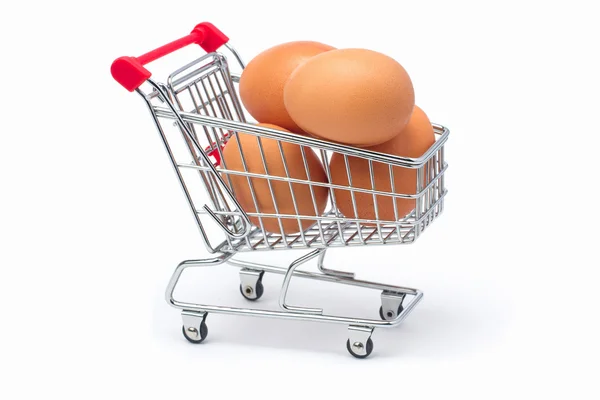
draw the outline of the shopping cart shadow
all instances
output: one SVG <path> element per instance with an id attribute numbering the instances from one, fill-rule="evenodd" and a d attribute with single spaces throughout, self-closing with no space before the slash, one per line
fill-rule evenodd
<path id="1" fill-rule="evenodd" d="M 461 316 L 459 310 L 423 307 L 397 329 L 379 329 L 373 335 L 375 349 L 371 358 L 409 357 L 430 358 L 451 357 L 476 352 L 480 345 L 473 337 L 484 328 L 480 319 Z M 345 326 L 317 323 L 267 319 L 239 318 L 235 319 L 223 317 L 218 320 L 222 325 L 217 333 L 209 341 L 213 343 L 236 343 L 242 345 L 290 350 L 313 351 L 322 354 L 326 353 L 340 355 L 344 354 L 346 350 L 339 340 L 346 334 Z"/>

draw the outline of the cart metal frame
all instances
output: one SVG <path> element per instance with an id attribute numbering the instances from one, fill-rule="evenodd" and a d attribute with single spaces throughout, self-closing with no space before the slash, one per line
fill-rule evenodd
<path id="1" fill-rule="evenodd" d="M 356 358 L 366 358 L 373 349 L 372 334 L 375 327 L 392 327 L 401 323 L 422 299 L 423 294 L 416 289 L 355 279 L 354 273 L 329 269 L 323 264 L 328 248 L 413 243 L 443 210 L 445 194 L 444 176 L 447 166 L 444 157 L 444 146 L 450 133 L 445 127 L 434 124 L 436 143 L 419 158 L 398 157 L 262 127 L 247 122 L 235 85 L 240 76 L 230 72 L 226 56 L 215 51 L 224 45 L 243 70 L 244 64 L 239 54 L 228 42 L 228 38 L 210 23 L 201 23 L 190 34 L 140 57 L 121 57 L 113 62 L 112 71 L 114 78 L 130 91 L 136 91 L 145 101 L 154 121 L 207 249 L 213 256 L 209 258 L 183 261 L 177 266 L 167 287 L 165 297 L 169 305 L 182 310 L 183 334 L 190 342 L 201 343 L 207 336 L 206 316 L 210 313 L 216 313 L 336 323 L 348 326 L 347 350 Z M 189 303 L 174 298 L 174 293 L 183 272 L 186 268 L 216 266 L 224 263 L 240 268 L 240 290 L 245 299 L 256 301 L 263 295 L 262 279 L 265 272 L 284 275 L 279 298 L 279 310 L 269 310 Z M 325 314 L 323 309 L 288 304 L 286 298 L 292 277 L 298 277 L 367 288 L 381 291 L 380 319 L 371 319 Z M 229 170 L 224 162 L 222 150 L 227 141 L 240 132 L 256 136 L 261 153 L 265 174 L 249 173 L 244 161 L 244 171 Z M 201 46 L 209 53 L 172 72 L 165 84 L 154 82 L 144 65 L 193 42 Z M 234 175 L 246 177 L 254 199 L 253 179 L 264 179 L 268 182 L 276 212 L 267 213 L 260 209 L 255 199 L 253 212 L 243 209 L 233 191 L 230 178 Z M 341 153 L 345 158 L 349 184 L 344 186 L 312 181 L 306 159 L 307 151 L 313 151 L 319 156 L 329 179 L 328 161 L 333 153 Z M 337 210 L 335 190 L 350 190 L 356 215 L 355 195 L 366 193 L 373 196 L 376 219 L 347 218 Z M 329 189 L 329 207 L 323 214 L 303 214 L 298 211 L 293 185 L 307 185 L 314 201 L 314 187 L 325 186 Z M 253 251 L 269 251 L 283 249 L 305 249 L 309 251 L 286 267 L 244 261 L 234 258 L 239 253 Z M 293 234 L 284 232 L 270 233 L 262 229 L 262 218 L 297 219 L 299 226 L 302 219 L 315 220 L 311 227 Z M 282 145 L 285 141 L 301 147 L 307 179 L 297 179 L 289 174 Z M 261 140 L 277 140 L 281 157 L 286 169 L 286 176 L 269 175 Z M 348 162 L 351 156 L 368 160 L 372 184 L 371 188 L 354 187 Z M 296 214 L 279 213 L 271 182 L 288 182 Z M 401 193 L 394 190 L 394 173 L 400 168 L 416 169 L 417 185 L 414 193 Z M 385 163 L 389 168 L 392 191 L 375 190 L 373 163 Z M 379 220 L 377 196 L 392 197 L 396 221 Z M 406 216 L 398 215 L 396 199 L 415 200 L 415 209 Z M 214 242 L 205 226 L 206 218 L 217 225 L 224 239 Z M 318 272 L 299 270 L 300 266 L 316 258 Z M 205 191 L 200 195 L 191 188 L 199 184 Z M 260 226 L 251 225 L 250 216 L 258 218 Z"/>

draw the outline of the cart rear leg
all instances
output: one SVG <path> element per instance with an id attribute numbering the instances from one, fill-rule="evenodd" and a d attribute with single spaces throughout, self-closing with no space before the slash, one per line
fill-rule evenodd
<path id="1" fill-rule="evenodd" d="M 356 276 L 353 272 L 349 272 L 330 269 L 324 267 L 324 260 L 326 253 L 326 249 L 319 254 L 318 263 L 317 265 L 319 270 L 320 271 L 324 274 L 334 276 L 352 279 Z"/>

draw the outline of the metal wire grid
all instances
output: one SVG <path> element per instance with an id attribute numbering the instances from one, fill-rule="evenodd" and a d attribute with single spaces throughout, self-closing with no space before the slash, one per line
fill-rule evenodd
<path id="1" fill-rule="evenodd" d="M 229 244 L 232 251 L 262 250 L 292 248 L 316 248 L 374 244 L 412 243 L 442 211 L 445 192 L 443 185 L 443 174 L 445 170 L 445 164 L 443 160 L 443 149 L 439 149 L 425 165 L 417 170 L 417 175 L 424 175 L 424 183 L 419 195 L 415 194 L 417 206 L 408 215 L 399 218 L 394 222 L 371 219 L 349 218 L 341 214 L 336 207 L 334 189 L 346 189 L 354 193 L 366 193 L 375 196 L 374 205 L 377 210 L 377 196 L 387 196 L 395 199 L 409 197 L 404 194 L 378 191 L 304 180 L 289 178 L 289 176 L 277 176 L 221 169 L 223 175 L 236 175 L 267 180 L 328 187 L 330 199 L 326 212 L 319 216 L 311 215 L 256 212 L 246 212 L 249 216 L 264 218 L 311 219 L 317 222 L 310 228 L 293 234 L 269 233 L 256 227 L 246 239 Z M 198 167 L 191 164 L 181 164 L 180 167 L 207 171 L 206 167 Z M 214 212 L 219 215 L 236 215 L 236 211 L 220 211 Z M 354 203 L 354 211 L 357 216 L 356 203 Z M 197 212 L 205 214 L 202 210 Z M 371 226 L 364 224 L 376 224 Z"/>
<path id="2" fill-rule="evenodd" d="M 236 95 L 230 95 L 235 92 L 225 57 L 220 54 L 212 53 L 200 58 L 186 65 L 172 73 L 169 77 L 167 83 L 168 92 L 172 97 L 180 111 L 189 111 L 196 114 L 234 121 L 245 122 L 244 113 Z M 235 217 L 242 216 L 240 212 L 232 212 L 231 202 L 227 200 L 220 185 L 202 158 L 197 155 L 200 150 L 210 154 L 217 154 L 213 158 L 216 164 L 217 159 L 224 160 L 222 148 L 234 132 L 205 124 L 187 123 L 187 127 L 198 144 L 205 144 L 205 148 L 198 148 L 193 141 L 188 138 L 186 133 L 182 128 L 181 132 L 192 157 L 193 165 L 197 167 L 205 188 L 213 205 L 215 214 L 221 218 L 222 223 L 236 233 L 241 233 L 240 219 Z M 195 208 L 195 212 L 199 214 L 206 214 L 206 212 Z M 226 236 L 228 244 L 232 244 L 231 237 Z M 233 187 L 229 178 L 228 187 Z"/>
<path id="3" fill-rule="evenodd" d="M 250 173 L 248 169 L 242 145 L 237 141 L 244 171 L 228 170 L 221 148 L 237 131 L 223 128 L 223 124 L 194 119 L 193 115 L 213 117 L 221 120 L 245 122 L 243 110 L 237 98 L 225 58 L 218 54 L 209 54 L 177 70 L 169 77 L 167 90 L 180 111 L 183 119 L 194 139 L 189 138 L 182 126 L 181 133 L 193 161 L 184 163 L 176 161 L 177 169 L 197 170 L 212 203 L 210 214 L 219 218 L 222 224 L 236 233 L 243 231 L 241 220 L 242 212 L 234 207 L 223 193 L 223 189 L 210 168 L 198 154 L 202 151 L 216 153 L 222 163 L 219 173 L 235 196 L 231 179 L 234 175 L 246 177 L 255 210 L 245 210 L 247 215 L 258 218 L 260 225 L 240 240 L 227 235 L 225 241 L 218 248 L 222 251 L 243 251 L 297 248 L 318 248 L 360 245 L 403 243 L 412 243 L 442 211 L 445 192 L 443 176 L 446 168 L 443 143 L 416 167 L 417 185 L 413 194 L 397 193 L 394 187 L 394 170 L 405 167 L 389 163 L 388 168 L 392 186 L 389 192 L 375 190 L 374 161 L 367 153 L 352 152 L 352 156 L 368 160 L 371 188 L 367 189 L 352 186 L 352 174 L 349 165 L 349 154 L 339 149 L 326 148 L 312 142 L 310 147 L 299 143 L 306 179 L 291 177 L 282 142 L 296 143 L 294 139 L 279 137 L 277 141 L 278 153 L 284 167 L 285 176 L 276 176 L 269 173 L 260 129 L 242 130 L 246 134 L 253 134 L 256 138 L 264 173 Z M 313 181 L 306 154 L 314 150 L 319 158 L 331 183 L 329 161 L 334 151 L 343 154 L 349 184 L 344 186 Z M 357 193 L 365 193 L 373 196 L 375 219 L 348 218 L 340 213 L 337 207 L 334 189 L 350 191 L 355 216 L 358 215 L 355 197 Z M 274 182 L 288 182 L 295 214 L 281 214 L 273 188 Z M 260 209 L 253 181 L 260 179 L 267 182 L 275 212 L 268 213 Z M 311 215 L 299 213 L 295 190 L 300 184 L 309 187 L 314 210 Z M 391 197 L 396 221 L 384 221 L 379 218 L 377 196 Z M 310 228 L 293 234 L 285 234 L 282 224 L 283 219 L 295 219 L 301 229 L 301 221 L 308 219 L 315 222 Z M 319 214 L 315 196 L 315 189 L 319 186 L 329 189 L 329 200 L 325 213 Z M 406 216 L 399 215 L 395 199 L 416 199 L 416 208 Z M 265 232 L 263 218 L 276 218 L 281 232 L 275 233 Z M 443 127 L 435 126 L 436 136 L 445 141 L 447 132 Z M 157 115 L 173 119 L 173 115 L 155 108 L 153 112 Z M 193 205 L 195 214 L 204 215 L 209 213 Z"/>

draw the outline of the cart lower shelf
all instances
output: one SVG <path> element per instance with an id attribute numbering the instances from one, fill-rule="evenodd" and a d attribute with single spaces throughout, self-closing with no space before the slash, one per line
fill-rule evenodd
<path id="1" fill-rule="evenodd" d="M 317 249 L 297 259 L 286 268 L 238 260 L 233 259 L 234 253 L 222 253 L 212 258 L 206 259 L 184 261 L 177 266 L 166 290 L 166 300 L 172 306 L 182 310 L 183 325 L 182 330 L 186 339 L 193 343 L 202 343 L 208 334 L 206 318 L 209 313 L 217 313 L 335 323 L 348 325 L 348 337 L 346 346 L 350 354 L 358 358 L 365 358 L 373 351 L 372 333 L 376 327 L 392 327 L 398 325 L 410 314 L 424 295 L 419 290 L 415 289 L 355 279 L 353 273 L 333 270 L 323 267 L 326 249 Z M 186 268 L 214 266 L 226 263 L 240 268 L 240 291 L 245 298 L 251 301 L 259 300 L 263 293 L 262 279 L 265 272 L 283 274 L 284 279 L 280 293 L 279 302 L 280 310 L 269 310 L 188 303 L 176 300 L 173 295 L 181 275 Z M 379 311 L 380 319 L 367 319 L 336 315 L 325 315 L 321 309 L 295 306 L 286 303 L 286 297 L 292 276 L 381 290 L 381 306 Z M 317 257 L 319 273 L 296 270 L 295 268 Z"/>

